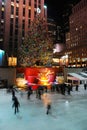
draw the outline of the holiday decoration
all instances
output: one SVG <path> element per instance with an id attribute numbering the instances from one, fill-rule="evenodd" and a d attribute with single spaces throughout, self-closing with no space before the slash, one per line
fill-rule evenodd
<path id="1" fill-rule="evenodd" d="M 34 65 L 39 66 L 50 66 L 52 62 L 53 52 L 53 42 L 51 38 L 49 37 L 47 28 L 47 24 L 46 20 L 42 18 L 38 15 L 37 16 L 33 21 L 30 26 L 28 34 L 25 38 L 23 43 L 20 46 L 18 52 L 18 64 L 21 66 L 36 66 Z"/>

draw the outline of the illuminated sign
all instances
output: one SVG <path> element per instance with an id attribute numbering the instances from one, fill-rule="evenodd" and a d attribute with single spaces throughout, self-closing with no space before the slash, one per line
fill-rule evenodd
<path id="1" fill-rule="evenodd" d="M 0 66 L 4 65 L 3 64 L 3 59 L 5 52 L 2 50 L 0 50 Z"/>

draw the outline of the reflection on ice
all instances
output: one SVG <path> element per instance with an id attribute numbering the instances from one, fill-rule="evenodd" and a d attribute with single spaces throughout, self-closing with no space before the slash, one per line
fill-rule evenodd
<path id="1" fill-rule="evenodd" d="M 65 103 L 68 107 L 69 104 L 69 101 L 66 100 Z"/>
<path id="2" fill-rule="evenodd" d="M 20 102 L 20 111 L 18 115 L 14 115 L 14 113 L 12 109 L 12 97 L 10 93 L 9 94 L 4 90 L 0 90 L 0 130 L 25 130 L 23 129 L 28 130 L 50 130 L 87 130 L 87 90 L 85 90 L 81 88 L 82 89 L 77 92 L 73 91 L 71 94 L 71 96 L 67 95 L 63 95 L 56 93 L 51 93 L 47 95 L 45 93 L 42 100 L 37 99 L 35 94 L 31 95 L 31 96 L 30 100 L 27 100 L 27 94 L 25 93 L 23 93 L 23 97 L 20 96 L 20 93 L 16 93 L 16 95 L 18 98 Z M 44 112 L 44 107 L 43 103 L 45 103 L 45 106 L 47 103 L 47 98 L 49 103 L 50 102 L 52 106 L 51 114 L 46 115 L 45 110 Z M 44 99 L 45 97 L 46 99 Z M 49 97 L 46 97 L 47 96 Z M 42 101 L 43 99 L 43 102 Z M 46 100 L 46 103 L 45 102 Z"/>

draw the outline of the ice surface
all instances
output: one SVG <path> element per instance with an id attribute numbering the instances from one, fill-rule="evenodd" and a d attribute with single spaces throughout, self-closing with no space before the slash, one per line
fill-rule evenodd
<path id="1" fill-rule="evenodd" d="M 51 93 L 52 101 L 52 107 L 51 114 L 46 115 L 46 109 L 43 104 L 41 100 L 37 99 L 36 98 L 35 94 L 31 95 L 31 97 L 29 101 L 27 98 L 27 94 L 24 92 L 23 96 L 21 97 L 20 93 L 16 93 L 16 95 L 18 98 L 20 102 L 20 109 L 19 107 L 20 112 L 16 115 L 14 113 L 14 108 L 12 108 L 12 104 L 13 104 L 12 100 L 12 96 L 11 93 L 6 93 L 6 90 L 4 90 L 0 89 L 0 130 L 87 130 L 87 90 L 83 90 L 85 89 L 81 86 L 78 92 L 74 90 L 71 93 L 71 95 L 63 95 L 56 93 Z"/>

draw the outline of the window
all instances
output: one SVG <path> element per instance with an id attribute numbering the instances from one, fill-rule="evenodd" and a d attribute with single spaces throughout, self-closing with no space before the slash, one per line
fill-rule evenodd
<path id="1" fill-rule="evenodd" d="M 39 5 L 38 8 L 41 9 L 41 5 Z"/>
<path id="2" fill-rule="evenodd" d="M 16 13 L 17 17 L 19 13 L 19 8 L 17 6 L 16 8 Z"/>
<path id="3" fill-rule="evenodd" d="M 25 35 L 25 33 L 23 29 L 22 31 L 22 37 L 26 36 Z"/>
<path id="4" fill-rule="evenodd" d="M 39 4 L 41 4 L 41 0 L 38 0 Z"/>
<path id="5" fill-rule="evenodd" d="M 4 11 L 4 8 L 3 5 L 1 10 Z"/>
<path id="6" fill-rule="evenodd" d="M 10 24 L 13 24 L 13 18 L 10 19 Z"/>
<path id="7" fill-rule="evenodd" d="M 14 35 L 13 34 L 13 24 L 10 24 L 10 36 Z"/>
<path id="8" fill-rule="evenodd" d="M 25 4 L 25 0 L 23 0 L 23 4 Z"/>
<path id="9" fill-rule="evenodd" d="M 14 47 L 16 52 L 18 45 L 17 47 L 18 43 L 17 45 L 18 39 L 15 39 L 15 42 Z"/>
<path id="10" fill-rule="evenodd" d="M 12 48 L 13 41 L 12 37 L 10 37 L 9 42 L 9 50 L 13 49 Z"/>
<path id="11" fill-rule="evenodd" d="M 16 18 L 15 21 L 15 27 L 18 28 L 18 18 Z"/>
<path id="12" fill-rule="evenodd" d="M 18 35 L 18 29 L 15 29 L 15 35 Z"/>
<path id="13" fill-rule="evenodd" d="M 25 16 L 25 8 L 23 8 L 23 16 Z"/>
<path id="14" fill-rule="evenodd" d="M 34 7 L 35 8 L 37 8 L 37 4 L 35 2 Z"/>
<path id="15" fill-rule="evenodd" d="M 34 8 L 37 8 L 37 0 L 34 0 Z"/>
<path id="16" fill-rule="evenodd" d="M 31 19 L 28 19 L 28 27 L 30 27 L 31 21 Z"/>
<path id="17" fill-rule="evenodd" d="M 29 9 L 28 17 L 31 18 L 31 10 Z"/>
<path id="18" fill-rule="evenodd" d="M 19 3 L 19 0 L 16 0 L 16 3 Z"/>
<path id="19" fill-rule="evenodd" d="M 1 14 L 1 18 L 4 19 L 4 12 L 2 10 Z"/>
<path id="20" fill-rule="evenodd" d="M 14 6 L 11 6 L 11 14 L 14 14 Z"/>
<path id="21" fill-rule="evenodd" d="M 31 0 L 29 0 L 29 6 L 31 6 Z"/>
<path id="22" fill-rule="evenodd" d="M 23 20 L 22 23 L 22 29 L 25 29 L 25 20 Z"/>
<path id="23" fill-rule="evenodd" d="M 36 17 L 37 12 L 35 10 L 34 13 L 34 17 Z"/>

